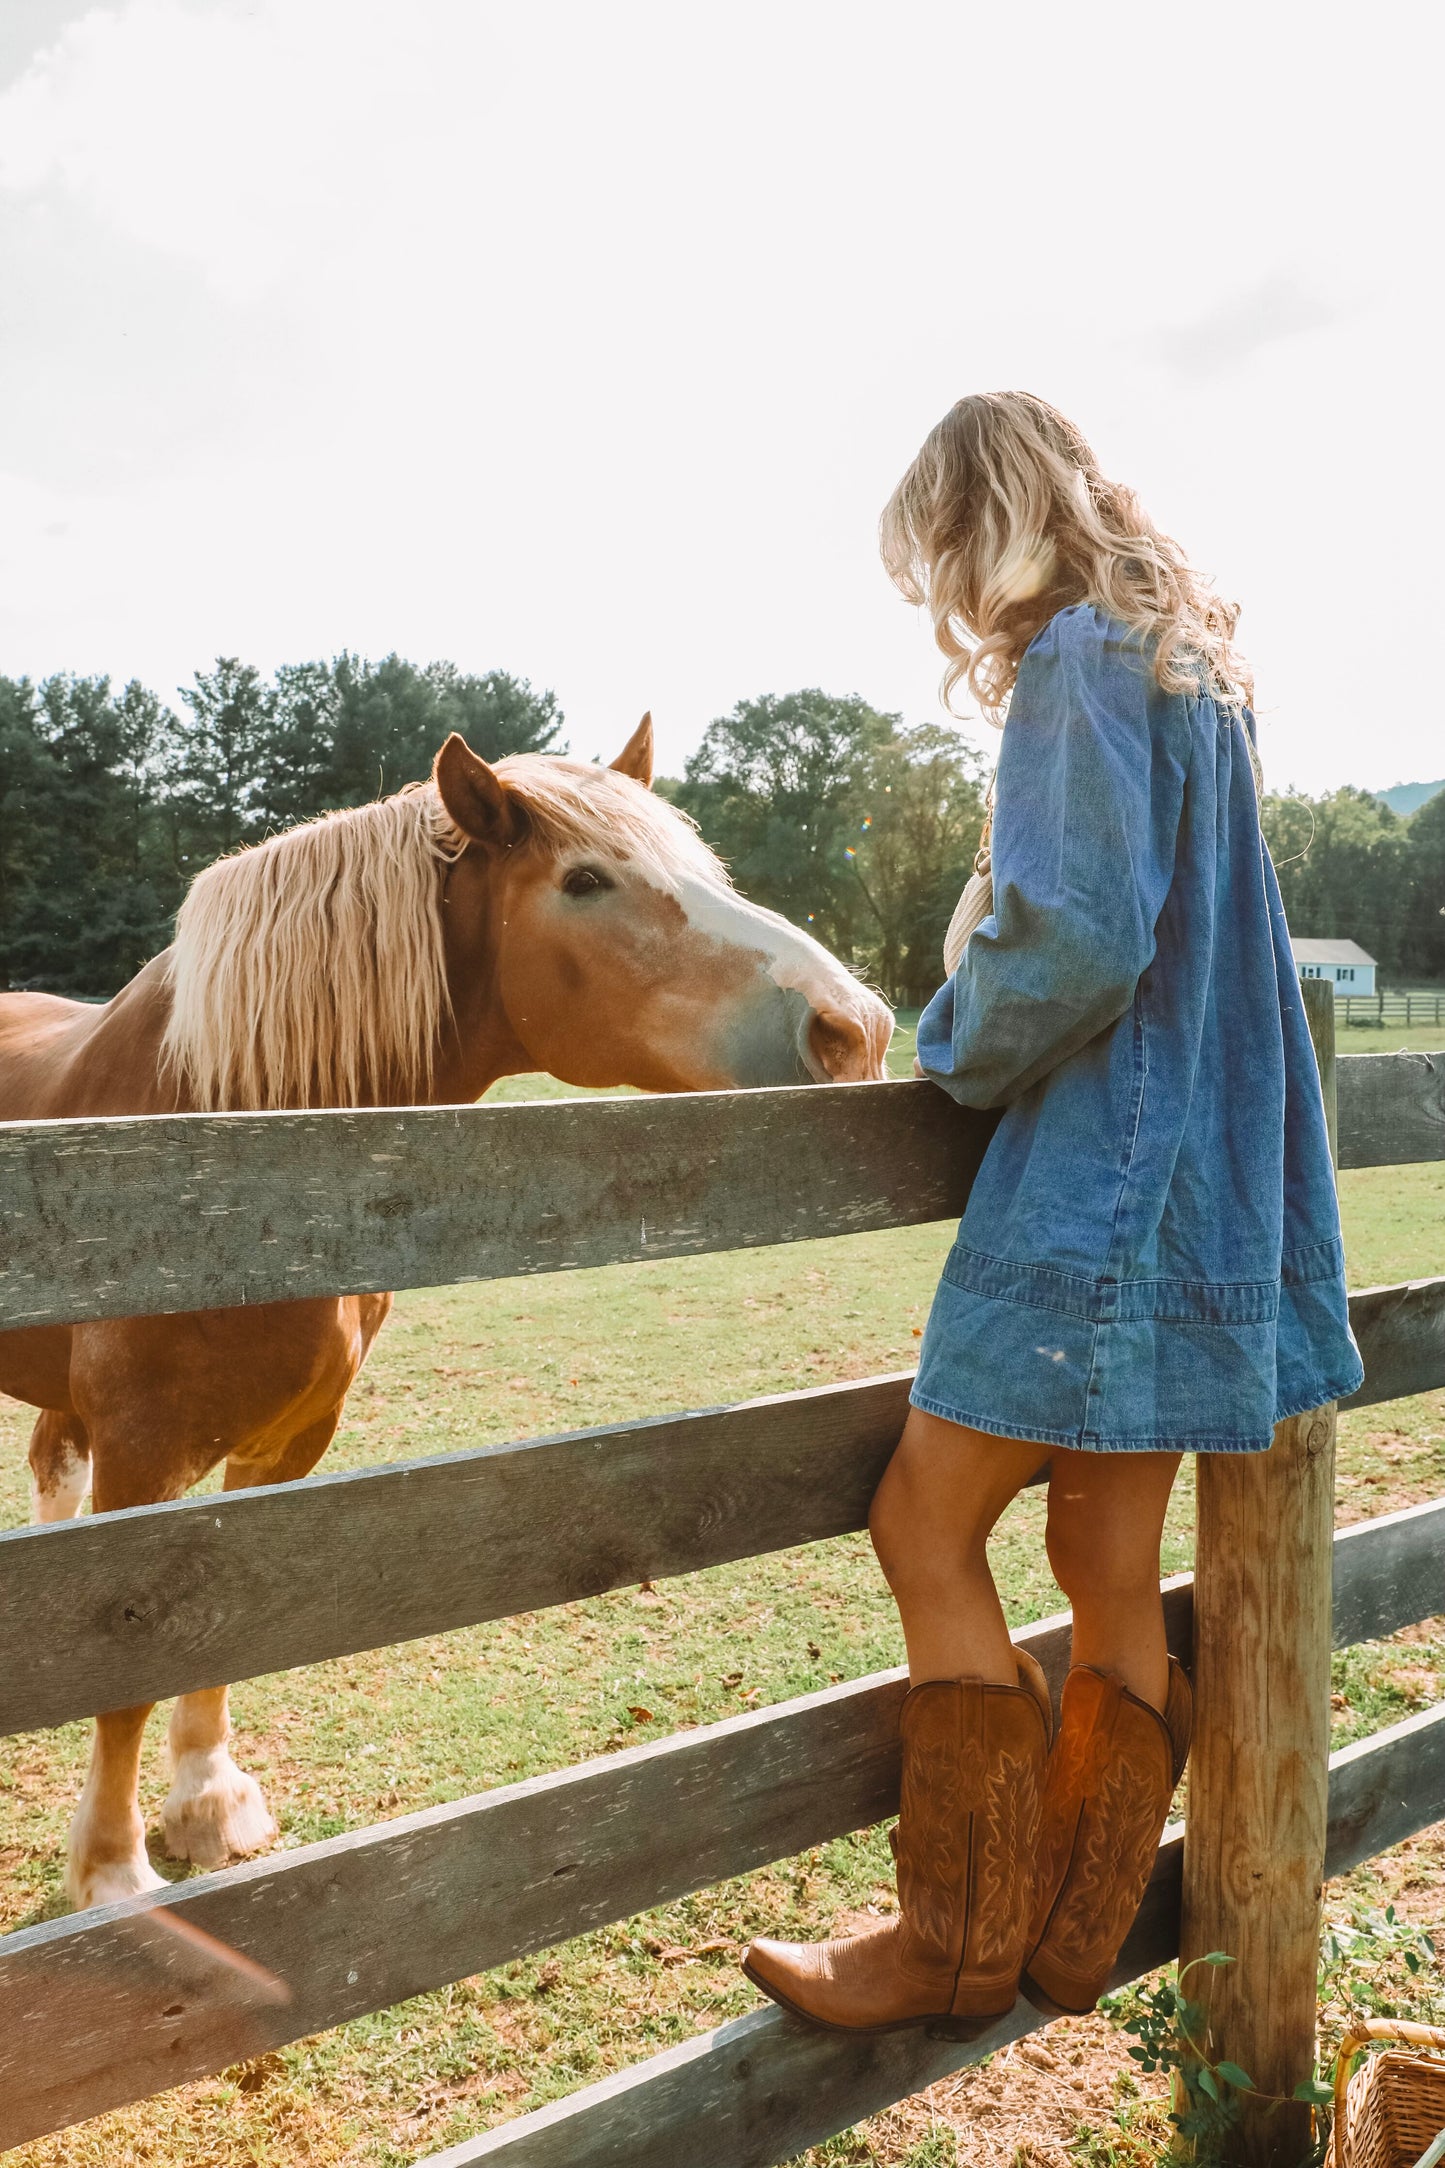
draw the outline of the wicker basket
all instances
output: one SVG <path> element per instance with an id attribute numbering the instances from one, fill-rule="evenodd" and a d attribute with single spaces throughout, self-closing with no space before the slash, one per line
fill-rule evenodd
<path id="1" fill-rule="evenodd" d="M 1326 2168 L 1415 2168 L 1445 2126 L 1445 2030 L 1396 2020 L 1372 2020 L 1355 2025 L 1342 2040 L 1337 2066 L 1333 2126 Z M 1364 2046 L 1375 2040 L 1393 2042 L 1352 2074 L 1351 2069 Z M 1408 2052 L 1420 2048 L 1437 2051 L 1434 2055 Z"/>

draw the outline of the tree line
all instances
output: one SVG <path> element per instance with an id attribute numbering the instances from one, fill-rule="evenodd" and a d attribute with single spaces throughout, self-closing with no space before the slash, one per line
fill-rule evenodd
<path id="1" fill-rule="evenodd" d="M 829 946 L 872 974 L 895 1001 L 912 1006 L 924 1001 L 939 982 L 944 931 L 974 855 L 983 818 L 984 780 L 979 764 L 952 731 L 929 723 L 910 727 L 861 703 L 810 693 L 746 702 L 709 727 L 677 793 L 752 896 L 817 929 Z M 1304 938 L 1351 938 L 1377 960 L 1384 978 L 1445 981 L 1445 789 L 1405 817 L 1366 790 L 1348 786 L 1315 798 L 1298 792 L 1266 793 L 1260 812 L 1292 932 Z"/>
<path id="2" fill-rule="evenodd" d="M 56 675 L 41 683 L 0 677 L 0 986 L 33 987 L 88 998 L 107 998 L 168 942 L 175 912 L 194 874 L 226 852 L 326 810 L 366 802 L 427 774 L 436 749 L 455 728 L 485 757 L 560 747 L 563 717 L 554 696 L 501 672 L 469 676 L 446 662 L 417 667 L 394 654 L 374 663 L 345 653 L 332 661 L 283 666 L 269 682 L 251 665 L 225 657 L 181 691 L 177 710 L 136 681 L 115 692 L 106 678 Z"/>
<path id="3" fill-rule="evenodd" d="M 183 689 L 174 709 L 137 681 L 115 690 L 106 678 L 59 675 L 40 682 L 0 677 L 0 983 L 104 999 L 166 943 L 178 904 L 194 874 L 221 854 L 330 808 L 363 803 L 423 776 L 447 732 L 459 729 L 481 755 L 565 750 L 563 715 L 554 695 L 500 671 L 471 676 L 447 662 L 418 666 L 393 654 L 376 663 L 349 655 L 282 667 L 269 679 L 236 658 L 223 658 Z M 952 730 L 811 689 L 743 701 L 709 725 L 682 776 L 658 787 L 694 817 L 745 893 L 801 924 L 903 1006 L 922 1003 L 939 982 L 943 936 L 981 835 L 987 781 L 982 763 Z M 1445 791 L 1405 819 L 1368 793 L 1350 787 L 1322 797 L 1267 795 L 1262 815 L 1294 932 L 1352 938 L 1378 959 L 1385 976 L 1445 980 Z"/>

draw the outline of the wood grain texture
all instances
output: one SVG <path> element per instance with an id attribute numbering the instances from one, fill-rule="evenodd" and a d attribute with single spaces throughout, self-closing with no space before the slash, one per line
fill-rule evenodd
<path id="1" fill-rule="evenodd" d="M 1267 1455 L 1199 1457 L 1194 1670 L 1196 1725 L 1189 1780 L 1182 1944 L 1184 1962 L 1223 1949 L 1237 1960 L 1212 1980 L 1211 2019 L 1216 2058 L 1230 2057 L 1249 2071 L 1260 2091 L 1287 2099 L 1312 2069 L 1320 1902 L 1325 1841 L 1330 1649 L 1329 1528 L 1333 1505 L 1334 1414 L 1328 1408 L 1281 1424 Z M 1241 2159 L 1294 2164 L 1309 2140 L 1306 2120 L 1283 2110 L 1268 2120 L 1250 2118 Z"/>
<path id="2" fill-rule="evenodd" d="M 709 2168 L 767 2168 L 1022 2038 L 1047 2022 L 1021 2001 L 1009 2017 L 966 2046 L 932 2039 L 922 2032 L 850 2037 L 817 2032 L 768 2006 L 493 2131 L 426 2158 L 417 2168 L 472 2168 L 473 2163 L 498 2162 L 517 2168 L 674 2168 L 695 2160 Z M 1180 1831 L 1167 1832 L 1143 1906 L 1114 1978 L 1118 1985 L 1168 1960 L 1177 1944 Z"/>
<path id="3" fill-rule="evenodd" d="M 907 1674 L 896 1670 L 422 1813 L 180 1884 L 154 1896 L 29 1928 L 0 1941 L 0 2147 L 220 2068 L 252 2054 L 539 1949 L 876 1821 L 897 1810 L 898 1723 Z M 1058 1687 L 1068 1661 L 1068 1621 L 1054 1618 L 1018 1634 Z M 1169 1595 L 1176 1644 L 1187 1631 L 1187 1586 Z"/>
<path id="4" fill-rule="evenodd" d="M 1356 1291 L 1349 1298 L 1350 1321 L 1365 1365 L 1365 1380 L 1359 1391 L 1339 1404 L 1344 1409 L 1366 1406 L 1445 1386 L 1445 1276 Z"/>
<path id="5" fill-rule="evenodd" d="M 705 1411 L 95 1517 L 0 1535 L 0 1734 L 514 1614 L 858 1529 L 905 1420 L 910 1375 L 902 1374 Z"/>
<path id="6" fill-rule="evenodd" d="M 47 1923 L 0 1940 L 0 2009 L 22 2015 L 0 2029 L 0 2147 L 224 2067 L 262 2049 L 344 2021 L 869 1824 L 896 1810 L 898 1773 L 896 1727 L 906 1676 L 896 1670 L 503 1789 L 177 1885 L 159 1896 Z M 1379 1632 L 1414 1622 L 1439 1596 L 1436 1580 L 1405 1562 L 1437 1538 L 1437 1522 L 1390 1515 L 1377 1540 L 1365 1529 L 1341 1537 L 1338 1598 L 1343 1616 L 1365 1615 Z M 1014 1636 L 1038 1658 L 1057 1696 L 1068 1664 L 1068 1620 L 1056 1617 Z M 1191 1584 L 1183 1575 L 1164 1585 L 1171 1649 L 1189 1660 Z M 1385 1595 L 1365 1597 L 1378 1560 L 1390 1564 Z M 284 1981 L 288 2000 L 277 2001 L 266 1983 Z"/>
<path id="7" fill-rule="evenodd" d="M 1445 1615 L 1445 1497 L 1338 1529 L 1334 1536 L 1332 1578 L 1332 1641 L 1336 1648 L 1391 1635 L 1404 1626 Z"/>
<path id="8" fill-rule="evenodd" d="M 1241 2162 L 1289 2168 L 1309 2149 L 1310 2113 L 1290 2097 L 1313 2069 L 1320 1911 L 1327 1822 L 1335 1412 L 1333 1405 L 1281 1422 L 1267 1454 L 1199 1456 L 1196 1469 L 1197 1520 L 1194 1607 L 1195 1732 L 1190 1766 L 1181 1935 L 1183 1963 L 1223 1950 L 1236 1960 L 1208 1982 L 1213 2058 L 1231 2058 L 1250 2072 L 1255 2088 L 1281 2106 L 1245 2098 L 1237 2142 Z M 1303 989 L 1332 1139 L 1335 1095 L 1333 998 L 1327 986 L 1306 982 Z"/>
<path id="9" fill-rule="evenodd" d="M 994 1124 L 922 1082 L 478 1107 L 167 1117 L 0 1125 L 0 1326 L 234 1306 L 299 1296 L 440 1284 L 797 1240 L 957 1216 Z M 1341 1164 L 1370 1165 L 1445 1157 L 1445 1055 L 1348 1056 L 1340 1065 Z"/>
<path id="10" fill-rule="evenodd" d="M 1445 1052 L 1400 1053 L 1338 1057 L 1339 1166 L 1349 1168 L 1429 1162 L 1445 1158 Z"/>
<path id="11" fill-rule="evenodd" d="M 996 1118 L 961 1109 L 926 1081 L 445 1108 L 120 1119 L 0 1125 L 0 1326 L 239 1306 L 308 1295 L 435 1285 L 795 1241 L 958 1216 Z"/>
<path id="12" fill-rule="evenodd" d="M 908 1373 L 708 1410 L 144 1508 L 0 1534 L 0 1735 L 419 1637 L 860 1529 L 907 1409 Z M 1362 1335 L 1372 1376 L 1445 1384 L 1445 1347 L 1436 1363 L 1433 1337 L 1445 1281 L 1367 1292 L 1374 1312 Z M 1401 1562 L 1425 1575 L 1407 1517 L 1399 1537 Z"/>
<path id="13" fill-rule="evenodd" d="M 1445 1816 L 1445 1704 L 1439 1704 L 1331 1755 L 1326 1875 L 1341 1876 Z"/>
<path id="14" fill-rule="evenodd" d="M 730 1407 L 621 1425 L 0 1534 L 0 1735 L 436 1633 L 860 1529 L 905 1414 L 910 1376 L 898 1375 L 768 1397 Z M 1396 1574 L 1408 1576 L 1407 1606 L 1433 1586 L 1441 1600 L 1399 1613 L 1398 1624 L 1445 1610 L 1445 1560 L 1434 1505 L 1346 1532 L 1361 1560 L 1362 1618 L 1388 1615 L 1394 1602 L 1385 1585 Z M 1411 1300 L 1388 1300 L 1371 1330 L 1393 1376 L 1425 1375 L 1429 1345 Z M 1336 1558 L 1336 1645 L 1395 1629 L 1379 1624 L 1341 1632 Z M 1406 1356 L 1390 1355 L 1391 1334 L 1413 1334 Z M 1408 1287 L 1370 1296 L 1412 1298 Z"/>
<path id="15" fill-rule="evenodd" d="M 419 2163 L 418 2168 L 670 2168 L 694 2160 L 711 2168 L 773 2168 L 802 2149 L 1039 2029 L 1045 2022 L 1022 2002 L 1004 2023 L 967 2046 L 950 2046 L 913 2033 L 876 2041 L 820 2034 L 766 2008 Z M 1330 1872 L 1340 1872 L 1445 1813 L 1445 1708 L 1439 1708 L 1333 1757 L 1330 1778 Z M 1177 1952 L 1181 1831 L 1167 1830 L 1143 1906 L 1113 1976 L 1116 1988 L 1165 1962 Z"/>
<path id="16" fill-rule="evenodd" d="M 675 2168 L 692 2161 L 702 2168 L 760 2168 L 783 2160 L 1040 2028 L 1044 2021 L 1021 2002 L 1010 2016 L 968 2046 L 933 2040 L 923 2030 L 880 2037 L 831 2035 L 812 2030 L 772 2008 L 763 2008 L 493 2131 L 425 2159 L 417 2168 L 471 2168 L 471 2164 L 498 2161 L 524 2168 Z"/>

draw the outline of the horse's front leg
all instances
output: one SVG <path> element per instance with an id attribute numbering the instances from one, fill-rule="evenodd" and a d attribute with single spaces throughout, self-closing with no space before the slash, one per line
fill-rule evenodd
<path id="1" fill-rule="evenodd" d="M 45 1524 L 79 1516 L 92 1487 L 92 1466 L 89 1439 L 84 1426 L 75 1416 L 44 1408 L 35 1422 L 28 1454 L 31 1471 L 32 1521 Z"/>
<path id="2" fill-rule="evenodd" d="M 224 1685 L 183 1695 L 176 1702 L 167 1732 L 172 1784 L 162 1811 L 167 1855 L 211 1870 L 258 1850 L 274 1840 L 278 1829 L 256 1780 L 238 1768 L 229 1754 L 228 1687 Z"/>
<path id="3" fill-rule="evenodd" d="M 228 1687 L 224 1686 L 189 1693 L 177 1699 L 169 1726 L 168 1743 L 173 1780 L 163 1811 L 167 1855 L 210 1870 L 259 1850 L 276 1838 L 278 1828 L 256 1780 L 237 1767 L 229 1752 Z M 312 1471 L 335 1433 L 341 1410 L 339 1406 L 291 1440 L 279 1453 L 260 1457 L 234 1457 L 226 1463 L 226 1491 L 297 1479 Z"/>
<path id="4" fill-rule="evenodd" d="M 110 1903 L 163 1885 L 147 1858 L 144 1823 L 138 1807 L 138 1773 L 143 1731 L 153 1703 L 104 1714 L 96 1719 L 91 1758 L 82 1794 L 69 1831 L 66 1888 L 72 1903 L 79 1908 Z"/>

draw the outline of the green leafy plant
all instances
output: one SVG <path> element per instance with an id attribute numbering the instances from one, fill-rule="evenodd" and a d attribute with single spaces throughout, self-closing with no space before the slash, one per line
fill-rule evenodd
<path id="1" fill-rule="evenodd" d="M 1102 2006 L 1132 2039 L 1128 2053 L 1145 2074 L 1165 2076 L 1170 2086 L 1172 2123 L 1181 2154 L 1186 2146 L 1198 2168 L 1224 2168 L 1245 2098 L 1274 2099 L 1257 2091 L 1249 2074 L 1231 2059 L 1212 2060 L 1204 2046 L 1208 2024 L 1206 2008 L 1186 1992 L 1185 1981 L 1196 1966 L 1221 1967 L 1236 1961 L 1227 1953 L 1214 1952 L 1181 1968 L 1174 1968 L 1151 1985 L 1106 1998 Z M 1346 2024 L 1360 2015 L 1404 2016 L 1397 1989 L 1408 1986 L 1411 2014 L 1428 2019 L 1445 2012 L 1441 2003 L 1436 1945 L 1426 1929 L 1400 1919 L 1392 1905 L 1382 1910 L 1357 1912 L 1350 1923 L 1327 1922 L 1322 1940 L 1319 1985 L 1320 2002 Z M 1326 2063 L 1296 2088 L 1292 2099 L 1320 2110 L 1333 2102 L 1332 2063 Z M 1317 2161 L 1323 2150 L 1322 2139 L 1307 2158 Z"/>
<path id="2" fill-rule="evenodd" d="M 1445 2014 L 1437 1947 L 1427 1929 L 1399 1917 L 1393 1904 L 1382 1909 L 1358 1909 L 1348 1922 L 1327 1921 L 1322 1938 L 1319 1989 L 1321 2005 L 1346 2023 L 1355 2018 L 1409 2016 L 1424 2022 L 1438 2022 Z"/>
<path id="3" fill-rule="evenodd" d="M 1254 2092 L 1251 2076 L 1231 2060 L 1212 2061 L 1202 2044 L 1208 2023 L 1205 2008 L 1186 1992 L 1185 1982 L 1198 1966 L 1218 1968 L 1235 1962 L 1226 1952 L 1212 1952 L 1125 1996 L 1108 1998 L 1104 2006 L 1133 2038 L 1128 2053 L 1146 2074 L 1167 2076 L 1173 2102 L 1169 2117 L 1182 2147 L 1188 2145 L 1201 2168 L 1214 2168 L 1225 2160 L 1229 2142 L 1239 2122 L 1241 2096 Z"/>

